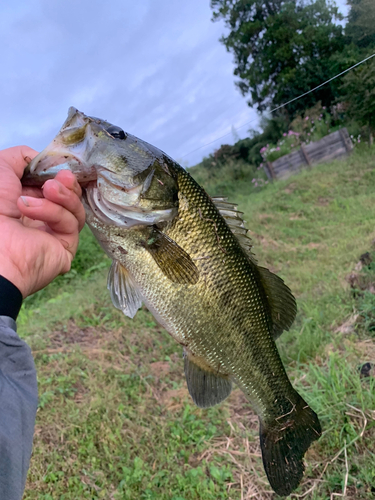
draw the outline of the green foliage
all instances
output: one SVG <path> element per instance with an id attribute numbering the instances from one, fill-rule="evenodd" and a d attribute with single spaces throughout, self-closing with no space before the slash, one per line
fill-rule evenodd
<path id="1" fill-rule="evenodd" d="M 311 142 L 318 141 L 339 127 L 332 127 L 333 120 L 332 116 L 327 112 L 326 107 L 323 107 L 319 101 L 315 106 L 307 110 L 301 115 L 297 116 L 290 125 L 288 132 L 284 132 L 282 137 L 278 140 L 276 144 L 268 144 L 260 150 L 263 160 L 272 162 L 281 157 L 292 152 L 297 149 L 302 145 L 308 144 Z"/>
<path id="2" fill-rule="evenodd" d="M 360 48 L 364 48 L 375 47 L 375 4 L 373 0 L 348 0 L 347 3 L 349 4 L 350 8 L 348 19 L 345 29 L 345 34 L 349 42 Z"/>
<path id="3" fill-rule="evenodd" d="M 221 38 L 221 42 L 226 46 L 227 50 L 233 52 L 236 66 L 234 73 L 240 79 L 236 83 L 244 96 L 250 94 L 250 105 L 256 105 L 260 112 L 284 103 L 306 92 L 332 77 L 337 71 L 337 66 L 331 59 L 333 55 L 342 51 L 345 43 L 341 25 L 335 21 L 342 18 L 334 4 L 325 0 L 309 1 L 285 0 L 273 0 L 265 2 L 261 0 L 240 1 L 236 0 L 211 0 L 214 21 L 223 18 L 230 31 L 228 35 Z M 313 94 L 292 103 L 288 107 L 288 112 L 291 117 L 320 100 L 325 106 L 329 106 L 337 96 L 332 85 L 326 85 Z"/>
<path id="4" fill-rule="evenodd" d="M 224 145 L 214 153 L 203 159 L 201 163 L 189 169 L 189 171 L 198 182 L 203 185 L 209 194 L 213 195 L 226 195 L 234 191 L 239 190 L 245 194 L 251 192 L 256 186 L 252 184 L 252 180 L 257 177 L 261 184 L 262 180 L 266 181 L 265 174 L 257 172 L 262 161 L 261 149 L 269 143 L 276 142 L 282 134 L 287 126 L 287 122 L 283 116 L 279 116 L 271 119 L 263 118 L 262 123 L 263 133 L 253 132 L 252 137 L 238 141 L 234 146 Z"/>
<path id="5" fill-rule="evenodd" d="M 347 104 L 347 114 L 363 125 L 367 125 L 371 136 L 375 131 L 375 61 L 373 59 L 351 71 L 344 77 L 341 89 L 343 96 Z M 370 136 L 370 142 L 372 140 Z"/>
<path id="6" fill-rule="evenodd" d="M 253 189 L 252 180 L 256 174 L 256 168 L 252 165 L 240 160 L 235 160 L 231 159 L 224 163 L 216 161 L 212 157 L 210 161 L 206 161 L 200 165 L 190 168 L 189 172 L 198 183 L 204 186 L 207 192 L 212 196 L 227 196 L 232 193 L 236 186 L 241 186 L 240 190 L 245 195 L 250 193 Z"/>

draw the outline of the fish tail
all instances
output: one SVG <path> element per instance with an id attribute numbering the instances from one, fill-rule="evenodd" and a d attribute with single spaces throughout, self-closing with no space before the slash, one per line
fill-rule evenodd
<path id="1" fill-rule="evenodd" d="M 260 442 L 264 467 L 271 486 L 278 495 L 285 496 L 290 494 L 299 484 L 302 478 L 304 471 L 303 456 L 313 441 L 317 440 L 321 434 L 321 428 L 320 423 L 316 414 L 296 392 L 297 399 L 297 403 L 292 404 L 292 408 L 284 414 L 270 421 L 260 421 Z M 291 402 L 287 399 L 285 407 L 290 408 Z"/>

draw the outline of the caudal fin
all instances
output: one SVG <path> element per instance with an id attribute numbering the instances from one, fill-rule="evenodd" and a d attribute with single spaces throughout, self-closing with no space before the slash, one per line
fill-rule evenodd
<path id="1" fill-rule="evenodd" d="M 321 434 L 321 427 L 317 415 L 307 404 L 303 399 L 298 396 L 298 402 L 294 405 L 290 411 L 272 421 L 260 422 L 260 440 L 263 462 L 266 473 L 271 486 L 278 495 L 285 496 L 290 494 L 293 490 L 297 488 L 302 478 L 304 471 L 303 456 L 313 441 L 317 440 Z"/>

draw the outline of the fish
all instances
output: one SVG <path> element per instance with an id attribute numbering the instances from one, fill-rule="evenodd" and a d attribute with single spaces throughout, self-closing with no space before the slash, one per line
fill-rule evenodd
<path id="1" fill-rule="evenodd" d="M 321 426 L 317 415 L 292 386 L 280 358 L 275 341 L 283 331 L 290 328 L 296 316 L 296 300 L 283 280 L 256 261 L 242 216 L 236 205 L 221 197 L 211 198 L 185 169 L 162 151 L 105 120 L 88 116 L 71 106 L 62 128 L 50 144 L 30 162 L 21 181 L 25 185 L 40 185 L 63 169 L 71 169 L 82 187 L 87 224 L 112 262 L 108 277 L 108 287 L 114 306 L 132 319 L 143 303 L 155 318 L 183 348 L 184 370 L 189 394 L 197 407 L 206 408 L 219 404 L 227 398 L 235 383 L 243 392 L 259 417 L 259 433 L 263 464 L 270 485 L 278 495 L 288 495 L 299 486 L 304 472 L 304 456 L 311 444 L 321 436 Z"/>

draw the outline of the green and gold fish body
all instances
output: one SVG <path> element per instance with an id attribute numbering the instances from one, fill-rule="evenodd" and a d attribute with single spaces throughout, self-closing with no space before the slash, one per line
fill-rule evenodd
<path id="1" fill-rule="evenodd" d="M 285 372 L 274 340 L 293 323 L 296 311 L 295 299 L 281 279 L 266 269 L 258 266 L 250 250 L 250 244 L 241 217 L 235 206 L 222 199 L 211 199 L 186 171 L 163 153 L 139 140 L 129 140 L 129 145 L 119 144 L 116 135 L 109 140 L 98 128 L 111 133 L 113 125 L 83 115 L 77 111 L 78 115 L 70 114 L 68 126 L 64 124 L 62 131 L 66 137 L 71 127 L 75 134 L 84 126 L 91 143 L 87 157 L 74 159 L 68 167 L 82 175 L 84 165 L 91 176 L 84 197 L 88 224 L 106 252 L 113 260 L 108 282 L 113 304 L 132 318 L 143 302 L 166 329 L 184 349 L 185 373 L 190 394 L 197 406 L 208 407 L 223 401 L 230 393 L 233 381 L 243 390 L 259 417 L 263 461 L 269 481 L 276 492 L 285 496 L 297 487 L 303 474 L 303 457 L 311 442 L 320 436 L 321 430 L 317 416 L 293 388 Z M 43 177 L 51 149 L 46 149 L 31 165 L 31 175 Z M 63 157 L 67 150 L 66 142 L 58 149 L 54 143 L 53 155 Z M 138 153 L 141 157 L 135 168 L 126 155 L 126 147 L 130 148 L 133 160 Z M 99 138 L 98 153 L 93 145 L 93 137 Z M 116 157 L 116 168 L 111 167 L 110 156 Z M 120 167 L 119 155 L 123 162 L 123 172 Z M 99 172 L 96 180 L 93 169 Z"/>

